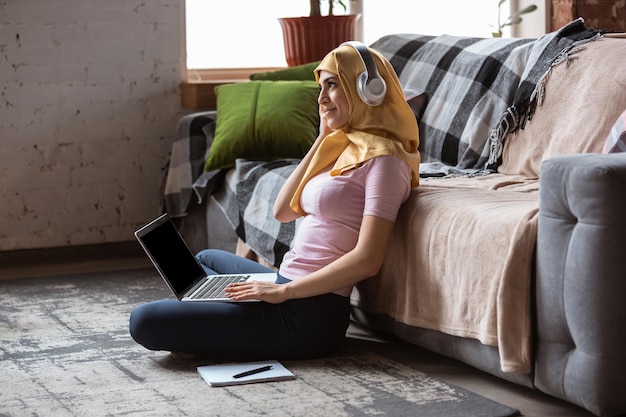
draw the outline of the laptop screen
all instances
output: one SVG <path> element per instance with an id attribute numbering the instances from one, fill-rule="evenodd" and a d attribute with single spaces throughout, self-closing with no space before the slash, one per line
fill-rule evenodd
<path id="1" fill-rule="evenodd" d="M 135 234 L 156 267 L 175 293 L 180 296 L 199 279 L 204 277 L 206 273 L 199 264 L 171 220 L 167 215 L 163 215 L 149 224 L 138 230 Z"/>

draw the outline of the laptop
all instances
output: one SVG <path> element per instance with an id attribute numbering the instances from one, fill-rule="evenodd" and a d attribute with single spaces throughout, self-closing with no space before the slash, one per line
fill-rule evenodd
<path id="1" fill-rule="evenodd" d="M 177 298 L 182 301 L 207 301 L 234 302 L 224 295 L 223 289 L 231 282 L 244 282 L 250 280 L 258 281 L 275 282 L 277 276 L 276 272 L 265 273 L 231 274 L 207 275 L 172 221 L 166 213 L 134 232 L 135 236 L 159 273 Z"/>

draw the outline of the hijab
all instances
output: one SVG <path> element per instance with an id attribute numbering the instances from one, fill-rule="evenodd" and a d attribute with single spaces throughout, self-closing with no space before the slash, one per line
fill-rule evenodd
<path id="1" fill-rule="evenodd" d="M 329 134 L 323 139 L 307 167 L 290 203 L 291 208 L 302 215 L 307 215 L 300 206 L 300 198 L 304 187 L 308 180 L 333 163 L 330 176 L 336 176 L 358 167 L 369 159 L 382 155 L 393 155 L 405 161 L 412 169 L 412 187 L 417 187 L 419 183 L 419 171 L 420 155 L 418 150 L 419 134 L 415 116 L 405 99 L 403 91 L 394 69 L 385 57 L 375 50 L 368 48 L 376 64 L 379 74 L 384 80 L 387 86 L 387 91 L 383 103 L 377 106 L 369 106 L 359 98 L 357 87 L 357 77 L 366 69 L 357 49 L 349 45 L 342 45 L 327 54 L 314 71 L 317 83 L 319 80 L 319 71 L 327 71 L 337 75 L 348 100 L 350 118 L 346 126 Z"/>

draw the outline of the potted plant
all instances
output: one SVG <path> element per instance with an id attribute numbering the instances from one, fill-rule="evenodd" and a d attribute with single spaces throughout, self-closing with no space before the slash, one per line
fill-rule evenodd
<path id="1" fill-rule="evenodd" d="M 328 15 L 321 15 L 321 0 L 310 0 L 310 16 L 279 18 L 283 33 L 285 53 L 288 66 L 297 66 L 320 60 L 331 50 L 345 41 L 354 39 L 356 15 L 334 15 L 336 2 L 346 11 L 346 6 L 343 0 L 328 0 Z"/>

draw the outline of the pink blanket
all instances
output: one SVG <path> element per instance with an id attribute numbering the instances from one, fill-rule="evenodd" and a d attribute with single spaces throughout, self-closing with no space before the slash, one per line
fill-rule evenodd
<path id="1" fill-rule="evenodd" d="M 530 296 L 531 268 L 536 238 L 538 203 L 537 180 L 525 180 L 517 177 L 494 174 L 477 178 L 449 178 L 424 181 L 402 208 L 385 263 L 378 276 L 360 283 L 353 294 L 353 302 L 366 311 L 385 314 L 402 323 L 443 332 L 452 335 L 476 339 L 485 344 L 499 347 L 502 371 L 527 373 L 531 370 L 531 351 Z"/>

